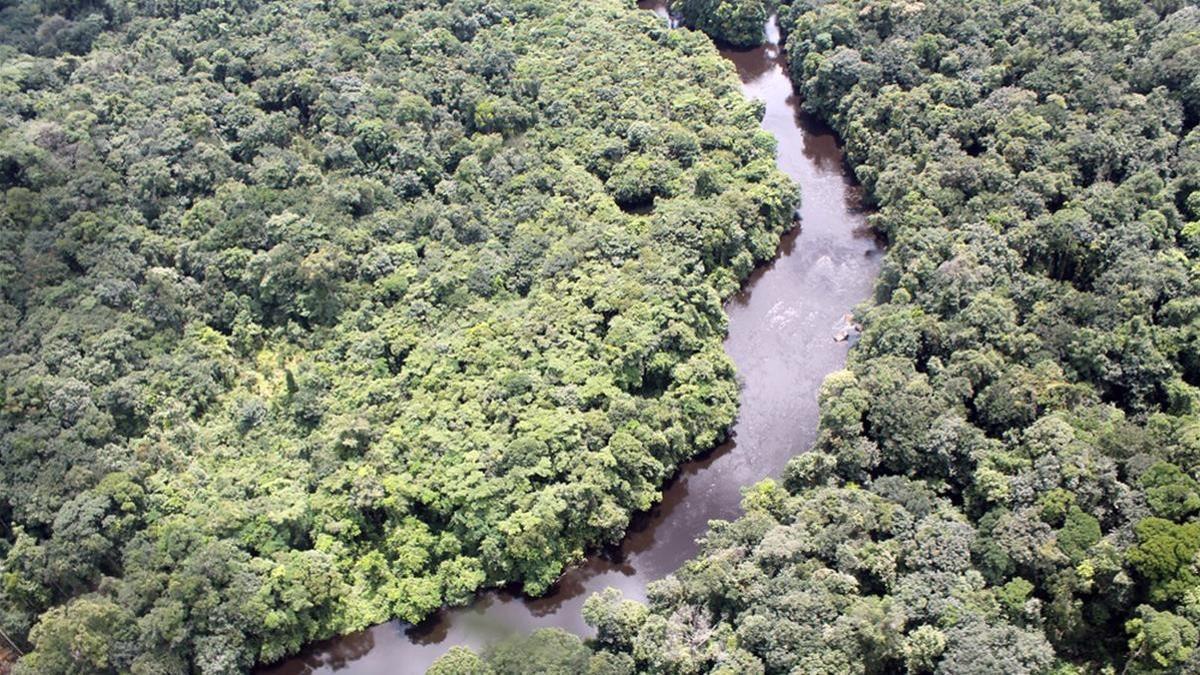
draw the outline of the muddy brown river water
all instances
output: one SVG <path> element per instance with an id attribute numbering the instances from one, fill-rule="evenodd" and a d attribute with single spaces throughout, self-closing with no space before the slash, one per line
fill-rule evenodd
<path id="1" fill-rule="evenodd" d="M 766 27 L 766 45 L 750 51 L 722 50 L 722 55 L 735 64 L 746 95 L 767 104 L 762 126 L 778 139 L 778 165 L 801 186 L 803 203 L 799 215 L 800 226 L 783 237 L 776 259 L 756 270 L 740 292 L 726 302 L 730 330 L 724 348 L 736 365 L 742 387 L 739 414 L 729 442 L 684 465 L 665 487 L 662 501 L 648 513 L 637 515 L 624 540 L 569 569 L 545 597 L 530 598 L 504 591 L 483 592 L 469 607 L 443 610 L 418 627 L 395 621 L 308 647 L 302 654 L 259 671 L 271 675 L 343 672 L 358 675 L 421 673 L 452 646 L 463 644 L 477 649 L 513 633 L 554 626 L 586 636 L 591 633 L 580 615 L 586 597 L 609 586 L 620 589 L 627 598 L 644 599 L 646 583 L 666 576 L 697 553 L 696 539 L 704 534 L 710 520 L 738 517 L 741 488 L 781 472 L 789 457 L 806 449 L 815 438 L 818 419 L 817 392 L 824 377 L 844 365 L 849 343 L 834 341 L 845 314 L 870 294 L 883 249 L 866 226 L 858 190 L 847 169 L 836 137 L 825 127 L 798 109 L 779 44 L 779 32 L 773 19 Z M 663 0 L 644 0 L 638 5 L 669 20 Z"/>

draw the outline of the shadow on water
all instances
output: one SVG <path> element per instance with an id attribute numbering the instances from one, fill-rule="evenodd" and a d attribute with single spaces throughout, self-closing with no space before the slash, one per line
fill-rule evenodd
<path id="1" fill-rule="evenodd" d="M 644 599 L 647 584 L 672 572 L 699 551 L 695 540 L 704 534 L 710 519 L 730 519 L 739 515 L 741 487 L 780 473 L 789 458 L 811 445 L 817 433 L 817 392 L 824 376 L 844 366 L 848 345 L 832 338 L 852 307 L 870 295 L 882 247 L 866 224 L 860 191 L 852 180 L 837 138 L 827 127 L 800 110 L 788 77 L 774 18 L 766 28 L 767 43 L 758 49 L 720 51 L 736 67 L 746 95 L 764 102 L 763 128 L 778 138 L 778 166 L 800 185 L 803 199 L 796 226 L 781 239 L 777 258 L 755 270 L 739 292 L 725 303 L 730 325 L 724 348 L 737 367 L 741 390 L 739 415 L 728 441 L 683 466 L 664 488 L 663 500 L 647 512 L 636 515 L 624 539 L 568 569 L 544 597 L 528 598 L 514 588 L 481 593 L 469 607 L 444 609 L 418 626 L 392 622 L 308 647 L 301 655 L 260 671 L 272 675 L 346 671 L 360 675 L 422 672 L 452 645 L 463 644 L 477 649 L 505 636 L 553 626 L 584 635 L 593 634 L 580 615 L 586 597 L 611 585 L 632 599 Z M 666 17 L 665 2 L 646 0 L 639 5 Z"/>

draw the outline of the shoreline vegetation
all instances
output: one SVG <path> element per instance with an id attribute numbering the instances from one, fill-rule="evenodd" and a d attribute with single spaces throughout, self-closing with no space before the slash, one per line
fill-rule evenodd
<path id="1" fill-rule="evenodd" d="M 0 375 L 0 518 L 0 627 L 24 649 L 17 673 L 235 673 L 295 652 L 304 644 L 395 618 L 415 622 L 443 605 L 466 603 L 479 588 L 518 583 L 536 595 L 589 548 L 621 537 L 632 513 L 649 507 L 677 463 L 715 445 L 737 411 L 734 372 L 720 345 L 726 322 L 720 302 L 775 246 L 793 218 L 797 191 L 775 166 L 773 138 L 758 128 L 759 106 L 742 98 L 732 68 L 700 34 L 671 31 L 619 1 L 392 1 L 7 2 L 0 11 Z"/>
<path id="2" fill-rule="evenodd" d="M 703 32 L 717 42 L 738 49 L 745 49 L 760 46 L 764 41 L 764 25 L 777 8 L 771 0 L 673 0 L 669 5 L 669 11 L 680 18 L 682 25 Z"/>
<path id="3" fill-rule="evenodd" d="M 876 210 L 870 221 L 890 242 L 873 304 L 856 314 L 865 328 L 846 369 L 824 382 L 820 440 L 791 462 L 781 481 L 765 481 L 746 490 L 743 518 L 714 524 L 695 560 L 648 589 L 649 603 L 629 602 L 614 590 L 591 597 L 584 613 L 599 635 L 591 642 L 551 629 L 480 655 L 457 647 L 433 668 L 434 673 L 602 672 L 727 673 L 1200 673 L 1200 265 L 1200 9 L 1192 2 L 1087 1 L 1015 2 L 800 0 L 779 8 L 792 77 L 804 106 L 832 125 Z"/>
<path id="4" fill-rule="evenodd" d="M 774 250 L 798 197 L 774 163 L 775 144 L 706 36 L 668 28 L 620 0 L 452 0 L 435 4 L 373 0 L 19 0 L 0 9 L 0 628 L 25 651 L 18 673 L 236 673 L 294 652 L 306 643 L 396 617 L 413 622 L 484 587 L 517 582 L 536 595 L 591 546 L 616 539 L 680 461 L 714 445 L 737 411 L 733 368 L 722 350 L 722 298 Z M 583 609 L 596 640 L 548 629 L 478 654 L 456 647 L 434 665 L 432 673 L 1198 673 L 1200 668 L 1200 8 L 1191 0 L 792 0 L 777 7 L 798 98 L 838 133 L 890 246 L 849 365 L 823 383 L 820 438 L 776 480 L 747 487 L 742 518 L 713 524 L 696 559 L 649 588 L 647 604 L 600 592 Z M 717 40 L 743 40 L 757 0 L 677 0 Z"/>

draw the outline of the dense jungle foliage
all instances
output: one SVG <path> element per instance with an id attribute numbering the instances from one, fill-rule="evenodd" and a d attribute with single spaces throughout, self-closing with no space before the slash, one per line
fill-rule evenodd
<path id="1" fill-rule="evenodd" d="M 599 633 L 593 649 L 554 631 L 536 634 L 525 649 L 561 672 L 772 673 L 1198 673 L 1200 664 L 1200 128 L 1200 7 L 1183 1 L 1094 0 L 812 0 L 795 2 L 781 11 L 791 73 L 805 104 L 841 133 L 855 171 L 879 209 L 872 221 L 892 242 L 874 301 L 860 313 L 865 329 L 847 368 L 823 384 L 820 438 L 812 451 L 793 459 L 783 477 L 747 490 L 744 518 L 714 524 L 697 559 L 650 588 L 648 606 L 622 599 L 614 590 L 590 598 L 584 614 Z M 515 673 L 507 645 L 484 659 L 458 650 L 447 657 L 479 672 Z"/>
<path id="2" fill-rule="evenodd" d="M 397 617 L 414 622 L 444 604 L 464 603 L 481 587 L 517 582 L 536 595 L 588 547 L 620 537 L 633 511 L 649 507 L 678 462 L 715 444 L 735 415 L 737 385 L 721 344 L 726 324 L 720 301 L 774 246 L 795 211 L 796 190 L 774 166 L 774 139 L 758 129 L 759 106 L 741 98 L 734 73 L 702 35 L 670 30 L 621 1 L 423 0 L 8 0 L 0 3 L 0 365 L 0 629 L 26 651 L 21 672 L 233 673 L 293 652 L 306 642 Z"/>
<path id="3" fill-rule="evenodd" d="M 774 0 L 673 0 L 670 4 L 670 11 L 679 17 L 683 25 L 702 31 L 718 42 L 738 48 L 748 48 L 764 43 L 764 25 L 775 8 Z"/>

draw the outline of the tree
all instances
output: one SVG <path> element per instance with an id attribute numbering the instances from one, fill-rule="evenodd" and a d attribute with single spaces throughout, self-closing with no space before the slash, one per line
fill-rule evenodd
<path id="1" fill-rule="evenodd" d="M 568 563 L 620 535 L 634 511 L 650 507 L 675 466 L 721 439 L 736 413 L 736 374 L 721 349 L 726 320 L 721 303 L 789 227 L 798 195 L 775 164 L 774 145 L 758 128 L 758 106 L 738 96 L 734 77 L 702 35 L 678 33 L 670 39 L 617 0 L 579 6 L 560 0 L 505 6 L 458 0 L 434 7 L 240 1 L 66 3 L 17 0 L 0 7 L 0 198 L 0 483 L 0 626 L 23 646 L 40 618 L 91 645 L 103 627 L 63 614 L 83 597 L 121 614 L 107 652 L 80 650 L 78 670 L 239 672 L 296 651 L 305 643 L 396 618 L 417 622 L 445 604 L 467 603 L 480 588 L 516 583 L 532 594 L 547 589 Z M 719 183 L 697 192 L 706 157 L 721 171 Z M 57 655 L 27 659 L 76 658 L 47 632 L 39 642 Z M 622 672 L 628 659 L 603 656 L 596 672 Z"/>
<path id="2" fill-rule="evenodd" d="M 762 44 L 764 40 L 764 25 L 773 9 L 773 5 L 765 0 L 675 0 L 671 5 L 671 9 L 682 17 L 684 24 L 704 32 L 717 41 L 738 48 L 749 48 Z"/>
<path id="3" fill-rule="evenodd" d="M 1072 507 L 1067 513 L 1064 523 L 1057 536 L 1058 547 L 1075 563 L 1082 562 L 1089 548 L 1100 540 L 1102 532 L 1099 522 L 1096 518 L 1076 507 Z"/>
<path id="4" fill-rule="evenodd" d="M 1194 568 L 1195 558 L 1200 549 L 1200 521 L 1181 525 L 1160 518 L 1152 517 L 1141 520 L 1135 527 L 1138 543 L 1128 551 L 1130 563 L 1150 583 L 1150 597 L 1160 602 L 1168 601 L 1180 597 L 1188 589 L 1200 582 L 1200 577 Z"/>
<path id="5" fill-rule="evenodd" d="M 1184 473 L 1178 466 L 1165 462 L 1158 462 L 1146 470 L 1139 478 L 1139 482 L 1154 513 L 1163 518 L 1180 522 L 1200 510 L 1200 484 L 1192 477 Z"/>
<path id="6" fill-rule="evenodd" d="M 112 601 L 102 597 L 84 596 L 66 605 L 53 608 L 43 615 L 29 635 L 35 650 L 18 666 L 18 672 L 105 673 L 119 672 L 121 667 L 114 658 L 114 650 L 131 637 L 135 629 L 131 615 Z"/>
<path id="7" fill-rule="evenodd" d="M 539 672 L 551 675 L 568 675 L 587 672 L 591 653 L 578 637 L 559 629 L 542 629 L 533 632 L 530 636 L 501 643 L 488 653 L 488 663 L 493 673 L 509 675 L 531 672 Z"/>
<path id="8" fill-rule="evenodd" d="M 469 649 L 459 646 L 454 646 L 435 661 L 427 672 L 430 675 L 487 675 L 493 672 L 483 659 Z"/>
<path id="9" fill-rule="evenodd" d="M 1143 605 L 1137 609 L 1137 616 L 1126 623 L 1126 631 L 1131 635 L 1129 643 L 1131 665 L 1135 672 L 1158 672 L 1178 668 L 1188 661 L 1200 637 L 1197 627 L 1184 618 L 1168 612 L 1158 611 L 1151 607 Z"/>

